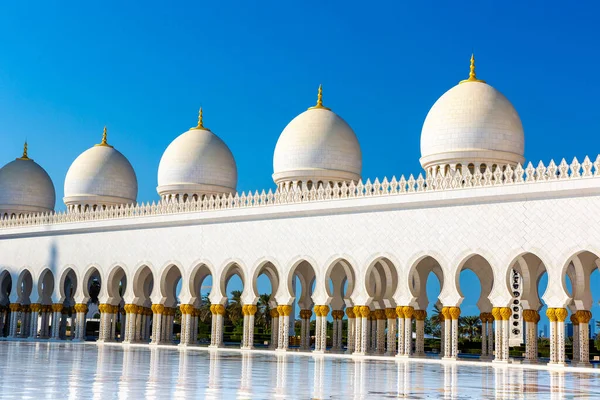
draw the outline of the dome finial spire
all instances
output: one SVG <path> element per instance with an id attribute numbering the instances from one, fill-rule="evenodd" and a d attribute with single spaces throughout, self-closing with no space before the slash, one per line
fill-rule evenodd
<path id="1" fill-rule="evenodd" d="M 27 139 L 24 143 L 24 146 L 23 153 L 22 157 L 18 158 L 20 160 L 31 160 L 28 156 L 28 144 Z"/>
<path id="2" fill-rule="evenodd" d="M 470 69 L 469 78 L 465 80 L 460 81 L 459 83 L 472 82 L 476 82 L 485 83 L 485 81 L 483 80 L 477 79 L 475 69 L 475 59 L 474 54 L 473 52 L 470 61 Z"/>
<path id="3" fill-rule="evenodd" d="M 331 110 L 323 105 L 322 96 L 322 84 L 320 84 L 318 90 L 317 102 L 315 106 L 309 108 L 309 110 L 312 109 L 320 109 Z"/>
<path id="4" fill-rule="evenodd" d="M 190 128 L 192 129 L 205 130 L 209 130 L 203 126 L 203 111 L 202 107 L 200 107 L 198 115 L 198 123 L 196 127 Z"/>
<path id="5" fill-rule="evenodd" d="M 112 146 L 108 144 L 107 139 L 107 128 L 108 127 L 104 126 L 103 131 L 101 143 L 97 144 L 96 146 L 112 147 Z"/>

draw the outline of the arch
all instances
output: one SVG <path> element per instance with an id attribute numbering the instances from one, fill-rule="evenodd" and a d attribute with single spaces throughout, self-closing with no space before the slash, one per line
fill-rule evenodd
<path id="1" fill-rule="evenodd" d="M 104 281 L 100 267 L 96 265 L 89 265 L 85 273 L 83 280 L 81 284 L 82 286 L 83 299 L 82 302 L 86 303 L 91 300 L 94 301 L 93 297 L 94 293 L 91 292 L 92 286 L 98 285 L 97 291 L 100 290 Z"/>
<path id="2" fill-rule="evenodd" d="M 561 271 L 561 282 L 564 292 L 569 294 L 571 299 L 570 304 L 572 309 L 579 310 L 590 310 L 593 304 L 590 281 L 591 274 L 600 266 L 600 260 L 598 256 L 595 252 L 588 250 L 580 250 L 569 257 L 563 264 Z M 570 278 L 572 289 L 569 292 L 566 281 L 567 276 Z"/>
<path id="3" fill-rule="evenodd" d="M 10 300 L 10 295 L 12 291 L 12 276 L 7 270 L 3 270 L 0 274 L 0 305 L 5 306 L 9 304 Z"/>
<path id="4" fill-rule="evenodd" d="M 246 286 L 246 279 L 244 271 L 242 264 L 238 261 L 229 261 L 222 270 L 220 281 L 220 286 L 221 292 L 223 296 L 227 297 L 226 289 L 228 284 L 230 280 L 234 275 L 238 275 L 242 282 L 244 289 Z"/>
<path id="5" fill-rule="evenodd" d="M 190 303 L 196 307 L 199 307 L 202 303 L 202 288 L 206 279 L 211 276 L 210 292 L 215 284 L 214 279 L 214 267 L 209 263 L 205 261 L 197 261 L 188 279 L 188 289 L 191 296 Z"/>
<path id="6" fill-rule="evenodd" d="M 33 288 L 33 276 L 29 269 L 25 268 L 19 275 L 16 286 L 17 292 L 17 303 L 24 304 L 30 304 L 30 296 L 32 292 Z"/>
<path id="7" fill-rule="evenodd" d="M 258 299 L 259 295 L 257 284 L 259 277 L 264 274 L 269 279 L 271 286 L 271 297 L 278 291 L 280 283 L 279 269 L 276 263 L 270 259 L 266 259 L 260 261 L 257 266 L 253 269 L 254 273 L 252 279 L 252 289 L 255 296 Z"/>
<path id="8" fill-rule="evenodd" d="M 519 285 L 520 289 L 520 303 L 523 309 L 530 309 L 538 311 L 542 308 L 542 299 L 543 295 L 539 293 L 539 284 L 542 277 L 547 271 L 546 264 L 538 254 L 531 252 L 522 252 L 509 263 L 509 267 L 506 271 L 505 282 L 507 290 L 513 292 L 516 290 L 513 285 Z M 513 269 L 521 277 L 520 286 L 518 282 L 513 282 Z"/>
<path id="9" fill-rule="evenodd" d="M 181 267 L 174 263 L 170 263 L 163 270 L 160 280 L 160 293 L 162 297 L 161 303 L 167 307 L 176 307 L 178 303 L 177 290 L 178 284 L 182 277 Z"/>
<path id="10" fill-rule="evenodd" d="M 365 273 L 365 288 L 369 296 L 373 299 L 372 301 L 375 308 L 380 309 L 395 307 L 393 296 L 398 286 L 399 273 L 395 264 L 386 257 L 379 257 L 371 262 Z"/>
<path id="11" fill-rule="evenodd" d="M 131 285 L 134 298 L 131 303 L 139 306 L 150 307 L 152 303 L 151 297 L 154 286 L 154 272 L 152 267 L 147 264 L 141 264 L 136 270 L 134 274 L 133 281 Z"/>
<path id="12" fill-rule="evenodd" d="M 106 289 L 102 289 L 108 297 L 106 301 L 108 304 L 115 305 L 119 305 L 121 302 L 126 290 L 127 286 L 127 277 L 125 268 L 120 264 L 115 264 L 111 269 L 108 275 L 106 282 Z"/>
<path id="13" fill-rule="evenodd" d="M 78 287 L 78 277 L 76 271 L 73 266 L 67 266 L 61 274 L 59 280 L 59 295 L 60 297 L 59 302 L 64 302 L 64 301 L 72 299 L 77 291 Z"/>
<path id="14" fill-rule="evenodd" d="M 312 263 L 306 259 L 301 258 L 295 261 L 289 271 L 287 279 L 287 288 L 292 301 L 296 300 L 296 286 L 294 281 L 297 277 L 301 286 L 301 292 L 300 297 L 298 300 L 298 304 L 301 309 L 311 309 L 313 302 L 311 296 L 312 288 L 316 278 L 316 273 Z"/>
<path id="15" fill-rule="evenodd" d="M 45 268 L 40 274 L 37 280 L 37 288 L 39 303 L 48 305 L 53 303 L 52 295 L 54 291 L 55 286 L 55 282 L 54 275 L 49 268 Z"/>
<path id="16" fill-rule="evenodd" d="M 421 254 L 415 257 L 410 267 L 408 273 L 409 289 L 415 299 L 417 309 L 424 310 L 428 309 L 429 301 L 426 289 L 427 282 L 432 272 L 437 278 L 440 285 L 440 295 L 444 290 L 447 282 L 446 273 L 442 267 L 437 256 L 425 254 Z"/>
<path id="17" fill-rule="evenodd" d="M 494 284 L 494 271 L 489 261 L 481 255 L 477 253 L 473 253 L 466 256 L 459 264 L 455 274 L 454 281 L 462 302 L 464 295 L 460 286 L 460 274 L 465 270 L 470 270 L 476 275 L 479 280 L 481 287 L 480 297 L 477 303 L 477 306 L 481 312 L 491 312 L 492 306 L 489 297 L 492 291 Z"/>

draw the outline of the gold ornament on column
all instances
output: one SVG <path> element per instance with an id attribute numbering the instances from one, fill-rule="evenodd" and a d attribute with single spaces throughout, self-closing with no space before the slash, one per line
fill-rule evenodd
<path id="1" fill-rule="evenodd" d="M 403 307 L 401 306 L 397 306 L 395 310 L 398 318 L 403 319 L 404 319 Z"/>
<path id="2" fill-rule="evenodd" d="M 592 314 L 590 311 L 584 310 L 580 310 L 575 313 L 578 323 L 586 324 L 587 323 L 591 320 Z"/>
<path id="3" fill-rule="evenodd" d="M 578 325 L 579 323 L 578 318 L 576 313 L 572 313 L 570 317 L 570 320 L 573 325 Z"/>
<path id="4" fill-rule="evenodd" d="M 371 312 L 370 308 L 367 306 L 360 306 L 360 312 L 362 317 L 364 318 L 368 318 Z"/>
<path id="5" fill-rule="evenodd" d="M 216 314 L 220 315 L 224 315 L 226 311 L 225 306 L 222 304 L 216 304 L 215 306 L 215 310 Z"/>
<path id="6" fill-rule="evenodd" d="M 568 315 L 568 310 L 565 308 L 556 308 L 555 310 L 555 314 L 557 321 L 562 322 L 564 322 L 566 319 Z"/>
<path id="7" fill-rule="evenodd" d="M 411 319 L 413 315 L 414 311 L 414 308 L 410 306 L 404 306 L 403 309 L 404 318 L 407 319 Z"/>
<path id="8" fill-rule="evenodd" d="M 448 307 L 450 308 L 449 312 L 452 320 L 458 320 L 461 312 L 461 309 L 458 307 Z"/>
<path id="9" fill-rule="evenodd" d="M 495 321 L 499 321 L 502 320 L 501 309 L 502 308 L 497 307 L 493 307 L 492 310 L 492 315 Z"/>
<path id="10" fill-rule="evenodd" d="M 152 304 L 151 309 L 154 314 L 163 314 L 165 310 L 165 306 L 161 304 Z M 212 309 L 212 306 L 211 307 Z"/>
<path id="11" fill-rule="evenodd" d="M 500 309 L 500 313 L 503 321 L 505 321 L 509 320 L 512 313 L 511 309 L 508 307 L 503 307 Z"/>
<path id="12" fill-rule="evenodd" d="M 347 307 L 345 311 L 348 318 L 350 319 L 354 319 L 355 317 L 354 307 Z"/>
<path id="13" fill-rule="evenodd" d="M 63 308 L 63 304 L 57 303 L 53 304 L 52 305 L 52 310 L 55 312 L 61 312 Z"/>
<path id="14" fill-rule="evenodd" d="M 397 316 L 396 310 L 393 308 L 387 308 L 386 307 L 385 312 L 387 319 L 395 319 Z"/>
<path id="15" fill-rule="evenodd" d="M 557 318 L 555 312 L 556 309 L 554 308 L 549 308 L 546 310 L 546 314 L 550 322 L 556 322 L 557 320 Z"/>
<path id="16" fill-rule="evenodd" d="M 40 312 L 42 308 L 42 305 L 38 303 L 32 303 L 30 306 L 31 311 L 34 312 Z"/>
<path id="17" fill-rule="evenodd" d="M 423 321 L 426 319 L 427 315 L 427 314 L 426 310 L 416 310 L 415 313 L 415 319 L 419 321 Z"/>
<path id="18" fill-rule="evenodd" d="M 292 308 L 291 305 L 284 305 L 280 307 L 282 307 L 283 315 L 285 316 L 289 316 L 291 313 Z"/>
<path id="19" fill-rule="evenodd" d="M 252 304 L 250 305 L 248 305 L 247 310 L 248 315 L 255 315 L 255 314 L 257 311 L 257 306 Z"/>
<path id="20" fill-rule="evenodd" d="M 275 318 L 279 317 L 279 313 L 277 309 L 275 308 L 274 308 L 270 310 L 270 316 L 273 318 Z"/>
<path id="21" fill-rule="evenodd" d="M 444 320 L 451 320 L 451 316 L 450 309 L 452 307 L 442 307 L 442 314 L 444 318 Z"/>

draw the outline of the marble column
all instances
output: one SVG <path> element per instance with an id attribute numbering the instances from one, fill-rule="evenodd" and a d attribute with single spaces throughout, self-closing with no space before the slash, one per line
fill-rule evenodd
<path id="1" fill-rule="evenodd" d="M 480 359 L 484 360 L 488 358 L 487 351 L 488 347 L 487 346 L 487 319 L 488 317 L 486 312 L 482 312 L 481 314 L 480 312 L 481 330 L 481 347 L 482 345 Z"/>
<path id="2" fill-rule="evenodd" d="M 404 306 L 403 309 L 403 313 L 405 318 L 404 323 L 405 334 L 404 335 L 404 354 L 407 358 L 412 355 L 412 317 L 414 313 L 414 308 L 410 306 Z"/>
<path id="3" fill-rule="evenodd" d="M 374 351 L 377 354 L 383 355 L 385 352 L 385 342 L 386 336 L 385 338 L 386 315 L 384 309 L 379 309 L 374 311 L 374 318 L 375 316 L 374 322 L 376 325 L 376 341 Z"/>
<path id="4" fill-rule="evenodd" d="M 397 354 L 396 342 L 397 326 L 397 316 L 395 308 L 385 308 L 385 315 L 387 319 L 387 327 L 386 350 L 386 355 L 393 356 Z"/>
<path id="5" fill-rule="evenodd" d="M 525 325 L 526 335 L 525 342 L 526 350 L 524 363 L 533 363 L 537 362 L 537 339 L 538 341 L 537 332 L 537 323 L 540 317 L 537 311 L 532 309 L 525 309 L 522 314 Z"/>
<path id="6" fill-rule="evenodd" d="M 356 329 L 355 325 L 356 319 L 354 309 L 354 307 L 347 307 L 345 312 L 348 319 L 347 332 L 347 349 L 346 353 L 351 354 L 355 351 L 355 342 Z"/>
<path id="7" fill-rule="evenodd" d="M 289 348 L 289 324 L 291 311 L 292 307 L 289 305 L 280 305 L 276 308 L 279 314 L 279 335 L 278 346 L 277 351 L 287 351 Z"/>
<path id="8" fill-rule="evenodd" d="M 451 307 L 442 307 L 442 313 L 444 317 L 444 359 L 451 359 L 453 354 L 452 341 L 452 326 Z"/>
<path id="9" fill-rule="evenodd" d="M 125 304 L 124 309 L 126 314 L 125 333 L 123 337 L 123 343 L 130 343 L 134 341 L 135 321 L 135 313 L 138 307 L 134 304 Z"/>
<path id="10" fill-rule="evenodd" d="M 109 310 L 109 315 L 110 337 L 110 341 L 116 341 L 116 331 L 117 319 L 117 315 L 119 311 L 119 307 L 116 305 L 109 305 L 110 309 Z"/>
<path id="11" fill-rule="evenodd" d="M 452 359 L 457 359 L 459 350 L 458 347 L 458 337 L 459 317 L 462 310 L 458 307 L 450 307 L 450 313 L 452 324 L 452 351 L 451 355 Z"/>
<path id="12" fill-rule="evenodd" d="M 301 342 L 300 343 L 300 350 L 310 350 L 310 319 L 312 315 L 312 311 L 308 309 L 304 309 L 300 311 L 301 329 L 300 338 Z"/>
<path id="13" fill-rule="evenodd" d="M 151 309 L 153 313 L 152 324 L 152 333 L 151 344 L 155 345 L 162 344 L 163 332 L 162 333 L 163 325 L 163 318 L 166 317 L 162 314 L 165 312 L 165 306 L 161 304 L 152 304 Z"/>
<path id="14" fill-rule="evenodd" d="M 338 345 L 338 336 L 342 334 L 338 330 L 338 322 L 340 310 L 332 310 L 331 314 L 333 319 L 332 326 L 332 346 L 330 350 L 333 352 L 337 352 L 339 350 Z M 342 310 L 342 314 L 343 316 L 343 312 Z"/>
<path id="15" fill-rule="evenodd" d="M 344 311 L 342 310 L 338 310 L 338 317 L 336 321 L 333 323 L 337 325 L 337 329 L 338 335 L 336 339 L 336 349 L 341 352 L 343 349 L 343 323 Z"/>
<path id="16" fill-rule="evenodd" d="M 270 310 L 271 322 L 271 342 L 269 347 L 272 349 L 276 349 L 278 346 L 278 342 L 279 334 L 278 336 L 279 322 L 279 314 L 278 309 L 274 308 Z"/>
<path id="17" fill-rule="evenodd" d="M 58 303 L 54 303 L 52 306 L 53 315 L 52 320 L 52 334 L 51 338 L 54 340 L 59 340 L 60 338 L 60 327 L 62 314 L 63 304 Z"/>
<path id="18" fill-rule="evenodd" d="M 77 303 L 74 307 L 76 314 L 76 327 L 75 336 L 74 340 L 79 341 L 84 341 L 86 336 L 86 315 L 88 311 L 88 305 L 81 303 Z"/>
<path id="19" fill-rule="evenodd" d="M 557 328 L 556 337 L 558 354 L 557 355 L 557 363 L 560 365 L 566 365 L 565 348 L 565 329 L 564 322 L 568 315 L 568 310 L 565 308 L 555 308 L 556 324 L 556 330 Z"/>
<path id="20" fill-rule="evenodd" d="M 443 309 L 439 312 L 438 316 L 440 324 L 440 354 L 442 358 L 445 356 L 445 318 L 443 312 L 442 313 Z"/>
<path id="21" fill-rule="evenodd" d="M 208 347 L 218 348 L 223 346 L 223 329 L 224 317 L 226 310 L 224 305 L 220 304 L 211 305 L 212 319 L 212 324 L 211 345 Z"/>
<path id="22" fill-rule="evenodd" d="M 20 309 L 21 309 L 21 305 L 17 303 L 11 303 L 9 306 L 10 311 L 9 336 L 11 338 L 16 338 L 17 336 L 17 331 Z"/>
<path id="23" fill-rule="evenodd" d="M 425 321 L 427 314 L 426 310 L 415 310 L 414 314 L 416 322 L 415 321 L 416 329 L 415 356 L 420 357 L 425 357 L 424 346 L 424 327 Z"/>
<path id="24" fill-rule="evenodd" d="M 572 365 L 576 365 L 578 363 L 580 355 L 580 345 L 579 324 L 576 312 L 571 311 L 570 319 L 572 326 L 573 333 L 572 336 L 572 357 L 571 361 Z"/>
<path id="25" fill-rule="evenodd" d="M 577 366 L 582 367 L 591 367 L 589 360 L 589 321 L 591 320 L 592 314 L 590 311 L 584 310 L 578 310 L 577 313 L 577 318 L 579 325 L 578 333 L 579 335 L 579 353 L 578 362 Z"/>
<path id="26" fill-rule="evenodd" d="M 327 337 L 327 316 L 329 313 L 330 308 L 326 305 L 315 305 L 316 323 L 315 348 L 314 352 L 320 353 L 324 353 L 326 351 Z"/>
<path id="27" fill-rule="evenodd" d="M 550 336 L 550 355 L 549 364 L 556 364 L 558 361 L 557 335 L 557 318 L 555 312 L 556 308 L 550 308 L 550 307 L 546 310 L 546 314 L 549 320 Z"/>
<path id="28" fill-rule="evenodd" d="M 37 336 L 38 332 L 38 324 L 39 314 L 42 308 L 42 304 L 35 303 L 30 305 L 31 313 L 31 317 L 30 330 L 29 337 L 34 340 Z"/>
<path id="29" fill-rule="evenodd" d="M 500 311 L 502 319 L 502 361 L 508 362 L 509 358 L 509 340 L 510 328 L 509 321 L 512 314 L 512 310 L 508 307 L 502 307 Z"/>
<path id="30" fill-rule="evenodd" d="M 248 345 L 248 334 L 249 328 L 248 330 L 249 320 L 247 310 L 248 305 L 244 304 L 243 306 L 242 304 L 243 325 L 243 332 L 241 344 L 241 349 L 246 349 Z"/>
<path id="31" fill-rule="evenodd" d="M 193 305 L 187 304 L 180 304 L 181 318 L 180 346 L 186 346 L 192 344 L 192 314 L 194 310 Z"/>
<path id="32" fill-rule="evenodd" d="M 396 306 L 396 312 L 398 320 L 398 327 L 397 329 L 398 335 L 397 356 L 403 356 L 405 349 L 405 331 L 404 324 L 405 320 L 404 317 L 403 306 Z"/>
<path id="33" fill-rule="evenodd" d="M 20 337 L 24 338 L 28 338 L 30 333 L 31 317 L 31 312 L 30 305 L 22 305 L 21 310 L 21 320 L 22 318 L 21 326 Z"/>
<path id="34" fill-rule="evenodd" d="M 6 315 L 6 307 L 1 305 L 0 306 L 0 338 L 4 336 L 4 331 Z"/>
<path id="35" fill-rule="evenodd" d="M 257 311 L 257 306 L 252 304 L 247 305 L 247 312 L 248 324 L 246 328 L 247 329 L 245 349 L 254 349 L 254 335 L 255 315 Z"/>
<path id="36" fill-rule="evenodd" d="M 503 342 L 502 339 L 503 335 L 502 334 L 502 322 L 501 307 L 493 307 L 492 310 L 492 315 L 494 319 L 494 336 L 495 340 L 494 341 L 495 345 L 494 352 L 494 362 L 503 362 L 502 353 Z"/>
<path id="37" fill-rule="evenodd" d="M 360 355 L 364 355 L 367 353 L 368 345 L 368 340 L 369 322 L 368 318 L 371 312 L 369 306 L 355 306 L 353 310 L 356 317 L 355 320 L 355 345 L 353 354 Z"/>

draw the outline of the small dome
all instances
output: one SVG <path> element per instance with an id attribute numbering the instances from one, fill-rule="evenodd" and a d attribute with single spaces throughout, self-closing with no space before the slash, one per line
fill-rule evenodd
<path id="1" fill-rule="evenodd" d="M 228 147 L 219 137 L 203 126 L 202 109 L 200 109 L 198 125 L 183 133 L 170 143 L 161 158 L 158 170 L 158 185 L 157 190 L 160 196 L 164 199 L 170 196 L 197 196 L 215 194 L 213 195 L 235 193 L 237 185 L 237 166 L 232 153 Z"/>
<path id="2" fill-rule="evenodd" d="M 0 169 L 0 216 L 5 217 L 15 215 L 21 215 L 37 213 L 53 212 L 55 203 L 55 189 L 52 180 L 45 170 L 31 159 L 27 157 L 27 144 L 25 144 L 25 149 L 22 157 L 10 162 Z"/>
<path id="3" fill-rule="evenodd" d="M 285 128 L 281 134 L 276 145 L 273 160 L 273 179 L 280 188 L 283 183 L 314 182 L 347 182 L 361 180 L 362 156 L 359 142 L 352 128 L 340 117 L 322 104 L 322 90 L 320 86 L 317 104 L 293 119 Z"/>
<path id="4" fill-rule="evenodd" d="M 524 131 L 518 114 L 509 100 L 496 89 L 475 77 L 474 60 L 472 56 L 471 74 L 469 78 L 449 90 L 437 100 L 426 117 L 421 134 L 421 164 L 426 170 L 438 166 L 454 168 L 459 164 L 465 166 L 469 165 L 494 164 L 500 165 L 524 163 Z"/>
<path id="5" fill-rule="evenodd" d="M 125 156 L 106 143 L 106 128 L 105 128 L 102 142 L 87 150 L 77 157 L 70 167 L 65 178 L 64 191 L 64 202 L 70 210 L 76 207 L 93 207 L 100 206 L 107 207 L 135 203 L 138 189 L 135 171 Z"/>

